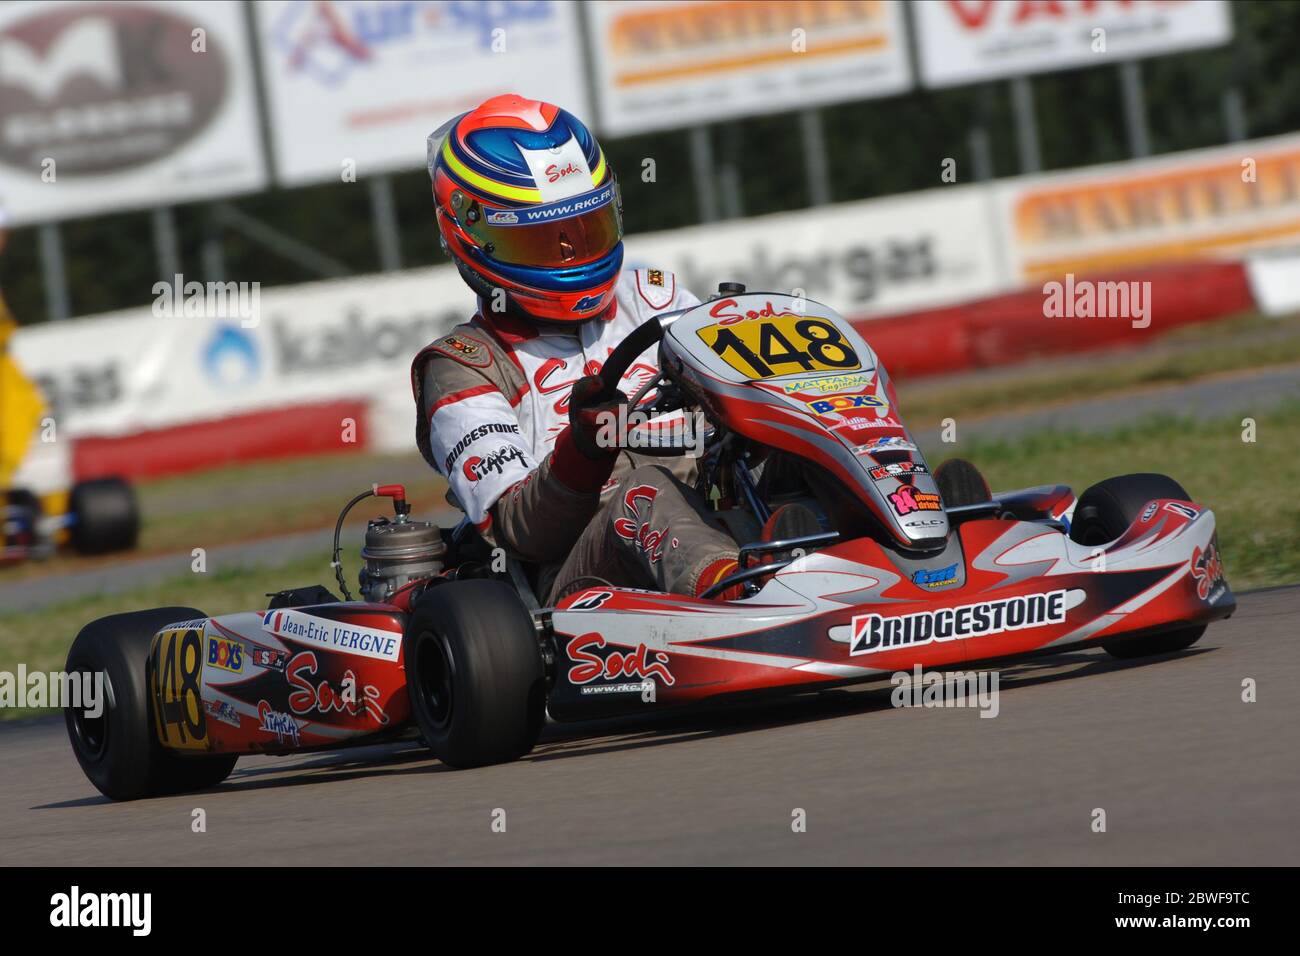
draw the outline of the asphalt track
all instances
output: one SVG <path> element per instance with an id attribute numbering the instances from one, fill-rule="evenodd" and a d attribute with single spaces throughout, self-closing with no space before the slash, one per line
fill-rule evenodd
<path id="1" fill-rule="evenodd" d="M 520 763 L 471 771 L 448 771 L 412 743 L 291 758 L 244 758 L 226 785 L 204 793 L 119 805 L 102 799 L 79 772 L 59 721 L 0 726 L 0 864 L 314 864 L 1048 864 L 1241 865 L 1300 863 L 1300 773 L 1297 629 L 1300 587 L 1244 594 L 1234 618 L 1214 625 L 1190 651 L 1133 662 L 1117 662 L 1098 650 L 1041 659 L 1003 671 L 999 716 L 987 720 L 972 709 L 893 709 L 888 685 L 659 719 L 548 727 L 539 748 Z M 1258 682 L 1258 703 L 1240 700 L 1245 678 Z M 206 811 L 207 833 L 191 832 L 192 809 Z M 1107 833 L 1092 832 L 1093 808 L 1106 810 Z M 791 831 L 794 808 L 806 811 L 806 832 Z M 493 812 L 505 810 L 505 832 L 493 832 Z"/>

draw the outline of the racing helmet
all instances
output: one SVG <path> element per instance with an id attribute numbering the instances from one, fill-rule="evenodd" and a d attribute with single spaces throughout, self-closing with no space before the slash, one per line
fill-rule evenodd
<path id="1" fill-rule="evenodd" d="M 559 106 L 504 93 L 447 122 L 428 138 L 428 160 L 441 243 L 469 287 L 490 302 L 495 288 L 503 290 L 511 310 L 537 321 L 569 325 L 612 314 L 613 290 L 623 262 L 621 199 L 617 183 L 598 143 L 584 124 Z"/>

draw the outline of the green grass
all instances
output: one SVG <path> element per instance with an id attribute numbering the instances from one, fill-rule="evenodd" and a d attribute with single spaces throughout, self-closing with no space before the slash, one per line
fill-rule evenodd
<path id="1" fill-rule="evenodd" d="M 966 457 L 980 468 L 995 491 L 1045 484 L 1069 484 L 1078 495 L 1091 484 L 1113 475 L 1146 471 L 1164 473 L 1179 481 L 1194 500 L 1214 510 L 1229 583 L 1236 589 L 1300 582 L 1300 497 L 1292 493 L 1300 487 L 1300 405 L 1292 404 L 1256 417 L 1256 442 L 1242 442 L 1241 416 L 1211 421 L 1157 417 L 1103 433 L 1039 432 L 1020 440 L 971 442 L 926 447 L 927 456 L 933 466 L 946 457 Z"/>
<path id="2" fill-rule="evenodd" d="M 1077 494 L 1096 481 L 1118 474 L 1148 470 L 1168 474 L 1182 483 L 1193 499 L 1214 509 L 1229 582 L 1237 589 L 1300 582 L 1300 498 L 1290 494 L 1300 483 L 1300 405 L 1291 405 L 1257 417 L 1257 442 L 1242 443 L 1240 417 L 1214 421 L 1156 418 L 1100 434 L 1044 432 L 1014 441 L 969 442 L 926 448 L 931 464 L 952 456 L 968 457 L 980 467 L 996 491 L 1053 483 L 1071 484 Z M 36 612 L 0 614 L 0 670 L 15 671 L 20 660 L 31 670 L 59 669 L 75 634 L 88 621 L 108 614 L 160 605 L 189 605 L 211 614 L 262 608 L 266 591 L 314 583 L 334 584 L 323 555 L 270 569 L 254 568 L 183 576 L 146 585 L 123 595 L 88 597 Z M 345 559 L 351 577 L 357 560 L 354 553 Z M 23 716 L 20 712 L 0 711 L 0 718 Z"/>

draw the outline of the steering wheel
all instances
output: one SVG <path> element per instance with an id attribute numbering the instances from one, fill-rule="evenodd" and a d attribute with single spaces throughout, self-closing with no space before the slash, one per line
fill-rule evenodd
<path id="1" fill-rule="evenodd" d="M 605 397 L 612 397 L 617 390 L 624 375 L 635 361 L 644 351 L 662 340 L 664 327 L 656 316 L 634 329 L 615 349 L 603 365 L 599 374 L 603 384 Z M 662 372 L 657 378 L 662 381 Z"/>
<path id="2" fill-rule="evenodd" d="M 642 353 L 662 340 L 665 327 L 659 316 L 655 316 L 636 328 L 617 346 L 603 365 L 599 374 L 602 381 L 604 397 L 611 397 L 616 393 L 623 376 Z M 629 401 L 630 410 L 651 416 L 681 409 L 683 405 L 666 375 L 661 370 L 653 378 L 642 385 Z M 703 435 L 695 436 L 689 429 L 678 429 L 673 442 L 660 445 L 632 446 L 626 449 L 640 455 L 660 457 L 674 457 L 698 451 Z M 660 395 L 650 402 L 644 402 L 645 397 L 656 388 L 660 389 Z M 666 384 L 674 395 L 665 395 Z M 698 441 L 689 441 L 694 436 Z"/>

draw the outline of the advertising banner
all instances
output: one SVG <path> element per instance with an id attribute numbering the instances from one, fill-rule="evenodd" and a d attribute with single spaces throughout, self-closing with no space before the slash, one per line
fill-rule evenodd
<path id="1" fill-rule="evenodd" d="M 12 225 L 94 215 L 111 211 L 216 197 L 261 189 L 266 181 L 251 57 L 242 4 L 115 0 L 103 3 L 20 2 L 0 5 L 0 198 Z"/>
<path id="2" fill-rule="evenodd" d="M 900 2 L 889 0 L 700 0 L 661 2 L 601 0 L 587 5 L 602 130 L 615 136 L 834 102 L 891 95 L 909 89 L 913 82 Z"/>
<path id="3" fill-rule="evenodd" d="M 927 87 L 943 87 L 1027 74 L 1109 64 L 1125 60 L 1225 44 L 1233 38 L 1228 0 L 971 0 L 928 0 L 912 5 L 921 79 Z"/>
<path id="4" fill-rule="evenodd" d="M 983 296 L 1001 290 L 1003 281 L 997 245 L 989 240 L 990 196 L 981 186 L 951 186 L 924 192 L 630 237 L 627 241 L 627 264 L 653 266 L 676 272 L 680 283 L 703 299 L 722 281 L 740 281 L 751 290 L 793 291 L 801 288 L 804 294 L 854 319 Z"/>
<path id="5" fill-rule="evenodd" d="M 1033 283 L 1070 273 L 1085 273 L 1211 258 L 1240 258 L 1249 251 L 1300 245 L 1300 136 L 1291 135 L 1152 159 L 1000 181 L 994 186 L 999 212 L 999 234 L 1005 240 L 1013 284 Z"/>
<path id="6" fill-rule="evenodd" d="M 475 299 L 452 268 L 418 269 L 392 275 L 287 286 L 241 296 L 250 309 L 211 309 L 216 298 L 208 288 L 188 294 L 189 310 L 165 294 L 161 306 L 20 329 L 10 344 L 16 359 L 44 390 L 64 434 L 71 437 L 120 435 L 306 403 L 352 398 L 385 400 L 404 412 L 399 429 L 408 439 L 414 422 L 409 365 L 417 350 L 473 313 Z"/>
<path id="7" fill-rule="evenodd" d="M 557 103 L 582 118 L 589 117 L 576 4 L 560 0 L 504 0 L 488 3 L 439 0 L 418 3 L 383 0 L 267 0 L 254 5 L 269 107 L 277 180 L 293 185 L 424 166 L 427 135 L 447 120 L 496 94 L 513 92 Z"/>

